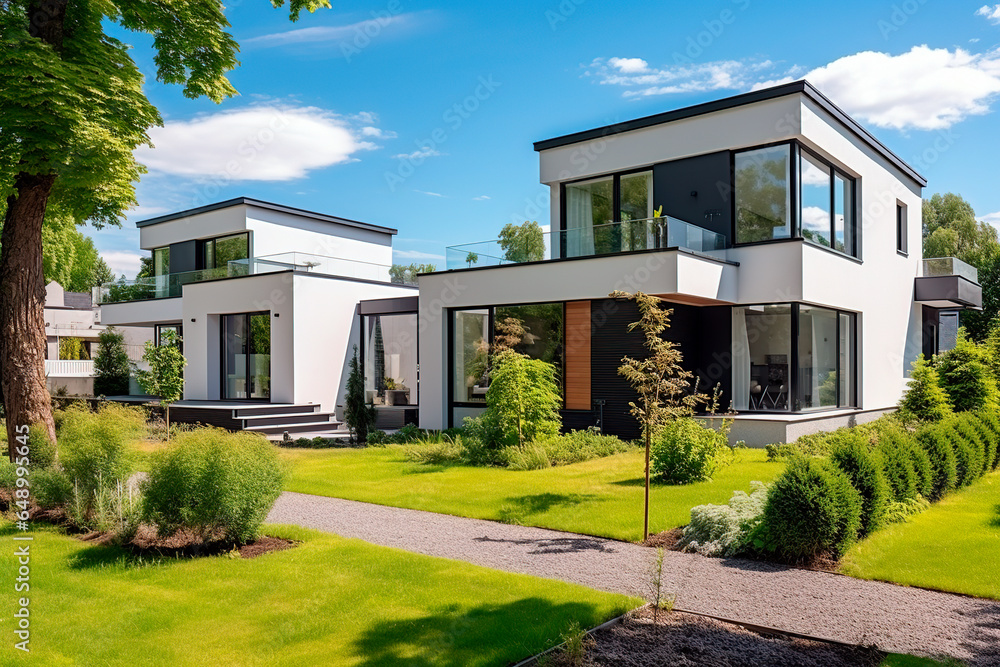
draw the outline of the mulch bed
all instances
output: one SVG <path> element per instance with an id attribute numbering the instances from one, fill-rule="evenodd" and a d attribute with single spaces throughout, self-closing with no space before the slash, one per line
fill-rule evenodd
<path id="1" fill-rule="evenodd" d="M 677 545 L 680 541 L 684 531 L 684 526 L 676 528 L 651 535 L 644 541 L 640 543 L 643 546 L 673 550 L 678 550 Z"/>
<path id="2" fill-rule="evenodd" d="M 233 553 L 238 550 L 240 557 L 247 559 L 253 558 L 269 553 L 291 548 L 297 545 L 295 541 L 269 536 L 261 536 L 256 541 L 238 547 L 233 543 L 220 540 L 206 542 L 190 531 L 182 530 L 168 537 L 158 537 L 154 526 L 142 525 L 133 540 L 122 547 L 135 555 L 174 558 L 193 558 Z M 79 539 L 95 544 L 111 544 L 114 536 L 105 533 L 91 532 L 81 535 Z"/>
<path id="3" fill-rule="evenodd" d="M 593 633 L 583 665 L 612 665 L 630 667 L 670 665 L 699 665 L 752 667 L 756 666 L 789 665 L 824 667 L 842 665 L 861 666 L 878 665 L 886 654 L 873 649 L 789 637 L 782 635 L 766 635 L 710 618 L 677 612 L 660 612 L 659 621 L 654 623 L 651 608 L 645 607 L 627 616 L 621 623 Z M 549 664 L 560 665 L 561 656 L 554 656 Z"/>

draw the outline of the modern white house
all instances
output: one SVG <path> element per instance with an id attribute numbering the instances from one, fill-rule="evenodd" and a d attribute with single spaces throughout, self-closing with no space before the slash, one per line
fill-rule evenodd
<path id="1" fill-rule="evenodd" d="M 100 306 L 94 302 L 91 293 L 66 291 L 59 283 L 52 281 L 46 287 L 46 300 L 44 310 L 46 334 L 46 348 L 45 371 L 49 392 L 65 391 L 69 395 L 93 395 L 95 371 L 93 360 L 99 349 L 99 336 L 107 327 L 102 324 Z M 152 338 L 152 330 L 144 327 L 122 327 L 118 330 L 123 334 L 126 351 L 132 361 L 138 362 L 141 358 L 144 343 Z M 80 359 L 64 359 L 60 352 L 64 343 L 71 338 L 79 341 Z"/>
<path id="2" fill-rule="evenodd" d="M 446 269 L 418 276 L 419 287 L 400 284 L 390 272 L 393 229 L 243 198 L 139 222 L 141 247 L 152 252 L 155 276 L 102 287 L 103 323 L 176 330 L 187 358 L 185 401 L 173 412 L 178 418 L 273 433 L 335 428 L 353 348 L 359 347 L 368 399 L 378 407 L 383 428 L 416 421 L 424 429 L 445 429 L 483 411 L 489 379 L 485 361 L 498 321 L 517 317 L 527 330 L 519 350 L 557 365 L 562 383 L 565 429 L 594 428 L 632 438 L 639 428 L 627 410 L 634 393 L 617 371 L 623 357 L 642 355 L 642 337 L 626 328 L 639 317 L 633 302 L 608 298 L 615 289 L 658 295 L 674 310 L 667 337 L 678 344 L 702 391 L 721 388 L 723 404 L 739 412 L 731 436 L 757 446 L 870 419 L 896 407 L 914 360 L 953 344 L 957 310 L 981 307 L 982 295 L 975 270 L 952 258 L 922 260 L 920 216 L 925 179 L 812 86 L 802 81 L 539 142 L 541 182 L 550 188 L 551 216 L 542 254 L 491 241 L 448 247 Z"/>
<path id="3" fill-rule="evenodd" d="M 739 411 L 731 437 L 755 445 L 792 440 L 801 434 L 869 420 L 894 407 L 906 385 L 910 365 L 920 353 L 937 352 L 941 313 L 982 306 L 976 271 L 955 259 L 921 260 L 921 194 L 925 179 L 807 82 L 802 81 L 539 142 L 541 182 L 550 188 L 551 216 L 545 256 L 526 257 L 494 240 L 447 248 L 447 270 L 419 276 L 420 426 L 431 430 L 461 425 L 463 418 L 483 411 L 487 381 L 483 356 L 499 319 L 517 317 L 529 331 L 520 351 L 556 364 L 562 375 L 566 428 L 598 426 L 608 432 L 634 438 L 639 430 L 627 407 L 634 394 L 617 372 L 623 355 L 642 355 L 641 337 L 625 328 L 639 317 L 633 302 L 608 299 L 612 290 L 641 291 L 663 297 L 674 311 L 668 337 L 679 344 L 687 366 L 699 379 L 702 391 L 720 386 L 724 403 Z"/>
<path id="4" fill-rule="evenodd" d="M 246 198 L 240 198 L 139 222 L 141 248 L 152 252 L 154 276 L 102 286 L 100 297 L 104 324 L 154 327 L 158 341 L 167 328 L 179 334 L 186 359 L 184 401 L 170 412 L 174 418 L 271 433 L 336 430 L 338 406 L 343 406 L 348 366 L 354 346 L 362 347 L 358 304 L 364 300 L 393 299 L 416 295 L 417 287 L 391 282 L 392 238 L 397 230 Z M 412 385 L 415 395 L 416 378 L 402 377 L 398 361 L 395 368 L 388 369 L 377 384 Z M 398 403 L 409 400 L 397 393 Z"/>

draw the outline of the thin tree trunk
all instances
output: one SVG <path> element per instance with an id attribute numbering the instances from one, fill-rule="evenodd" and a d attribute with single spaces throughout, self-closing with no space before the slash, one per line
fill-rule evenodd
<path id="1" fill-rule="evenodd" d="M 649 536 L 649 503 L 650 481 L 650 461 L 651 435 L 649 427 L 647 425 L 645 436 L 645 487 L 644 510 L 644 519 L 643 542 L 647 540 Z"/>
<path id="2" fill-rule="evenodd" d="M 15 428 L 24 425 L 42 425 L 55 443 L 55 432 L 50 396 L 47 389 L 44 364 L 46 340 L 44 320 L 45 289 L 42 256 L 42 226 L 48 198 L 56 175 L 35 175 L 20 173 L 15 182 L 15 194 L 8 197 L 6 214 L 0 240 L 0 361 L 0 384 L 6 415 L 8 442 L 15 443 Z M 13 459 L 13 447 L 9 447 L 9 455 Z"/>

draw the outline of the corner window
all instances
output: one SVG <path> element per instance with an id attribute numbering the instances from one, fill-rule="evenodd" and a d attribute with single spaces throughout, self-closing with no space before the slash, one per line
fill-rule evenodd
<path id="1" fill-rule="evenodd" d="M 452 402 L 457 403 L 473 403 L 484 404 L 486 392 L 489 386 L 488 354 L 497 337 L 502 336 L 510 340 L 512 330 L 520 332 L 519 340 L 512 341 L 514 350 L 533 359 L 538 359 L 555 365 L 559 376 L 563 376 L 564 303 L 555 302 L 452 311 Z M 509 326 L 511 319 L 516 321 L 516 327 Z"/>
<path id="2" fill-rule="evenodd" d="M 896 245 L 897 251 L 903 254 L 908 254 L 907 233 L 907 207 L 903 204 L 897 201 L 896 208 Z"/>
<path id="3" fill-rule="evenodd" d="M 565 185 L 565 198 L 564 229 L 562 233 L 562 252 L 564 257 L 578 257 L 646 249 L 656 247 L 652 234 L 655 228 L 647 222 L 652 217 L 653 187 L 652 170 L 603 177 Z"/>
<path id="4" fill-rule="evenodd" d="M 831 165 L 804 149 L 800 149 L 799 171 L 800 179 L 800 220 L 802 237 L 815 243 L 856 257 L 856 228 L 854 220 L 854 180 L 839 172 Z"/>
<path id="5" fill-rule="evenodd" d="M 735 210 L 736 218 L 736 243 L 750 243 L 792 237 L 791 211 L 790 158 L 791 145 L 782 145 L 736 153 L 734 160 Z"/>
<path id="6" fill-rule="evenodd" d="M 249 257 L 249 239 L 246 233 L 232 235 L 206 240 L 203 244 L 202 260 L 204 269 L 227 268 L 229 261 L 244 260 Z"/>
<path id="7" fill-rule="evenodd" d="M 169 275 L 170 271 L 170 248 L 167 247 L 153 249 L 153 265 L 154 275 L 156 277 Z"/>

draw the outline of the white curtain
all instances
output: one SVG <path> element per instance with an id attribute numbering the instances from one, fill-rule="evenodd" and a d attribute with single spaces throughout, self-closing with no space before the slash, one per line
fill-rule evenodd
<path id="1" fill-rule="evenodd" d="M 646 182 L 647 204 L 647 211 L 646 216 L 647 222 L 645 223 L 646 233 L 646 243 L 645 248 L 651 249 L 657 247 L 656 235 L 657 229 L 653 222 L 649 221 L 653 216 L 653 177 L 652 172 L 648 172 L 645 176 Z"/>
<path id="2" fill-rule="evenodd" d="M 741 307 L 733 307 L 732 312 L 732 378 L 734 407 L 737 411 L 749 409 L 750 385 L 750 371 L 751 361 L 746 320 L 746 309 Z"/>
<path id="3" fill-rule="evenodd" d="M 589 186 L 582 187 L 567 187 L 567 213 L 565 218 L 567 223 L 566 238 L 566 257 L 573 257 L 590 256 L 594 254 L 593 217 L 593 208 L 591 191 Z"/>

